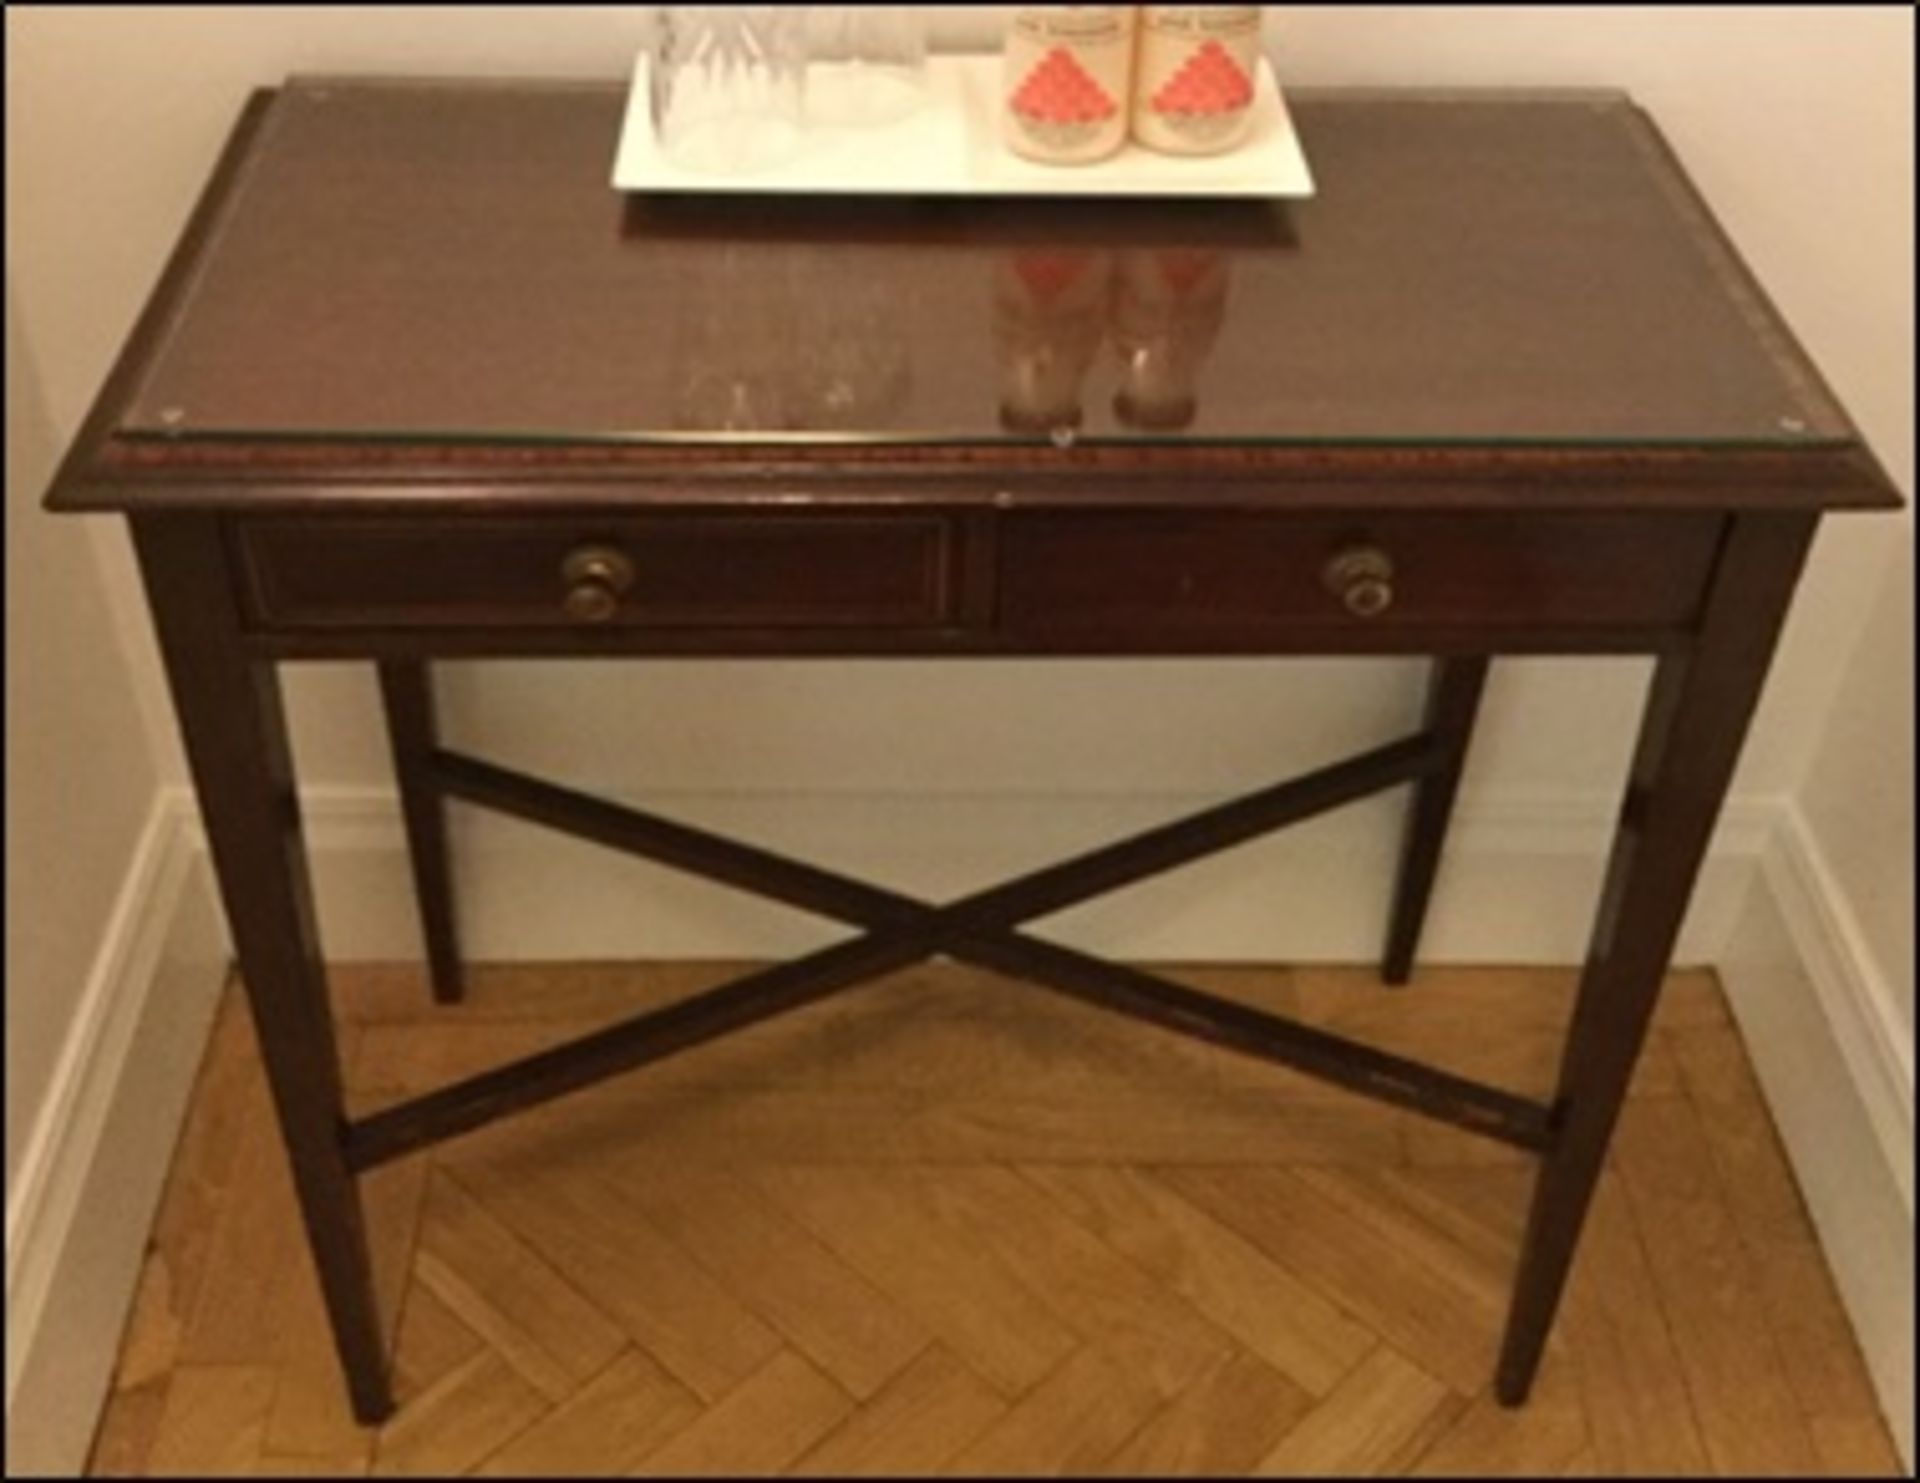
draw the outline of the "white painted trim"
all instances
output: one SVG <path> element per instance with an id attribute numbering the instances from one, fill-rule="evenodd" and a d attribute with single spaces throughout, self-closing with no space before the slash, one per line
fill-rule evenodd
<path id="1" fill-rule="evenodd" d="M 1461 800 L 1448 839 L 1448 849 L 1554 856 L 1578 855 L 1602 865 L 1611 846 L 1620 804 L 1618 796 L 1559 790 L 1503 790 L 1493 794 Z M 1775 797 L 1729 798 L 1722 810 L 1711 846 L 1714 856 L 1757 861 L 1769 842 L 1780 803 Z"/>
<path id="2" fill-rule="evenodd" d="M 456 888 L 471 956 L 491 959 L 756 957 L 799 951 L 827 940 L 827 932 L 804 920 L 514 821 L 455 808 Z M 1215 794 L 730 792 L 712 790 L 634 796 L 650 808 L 937 897 L 1220 800 Z M 1313 842 L 1277 836 L 1145 888 L 1121 904 L 1088 906 L 1062 918 L 1062 930 L 1092 948 L 1141 959 L 1364 961 L 1378 951 L 1404 804 L 1391 798 L 1361 803 L 1308 825 Z M 1581 962 L 1619 804 L 1610 795 L 1509 792 L 1460 801 L 1422 955 L 1428 962 Z M 386 789 L 320 786 L 301 795 L 327 956 L 338 961 L 405 957 L 419 952 L 397 801 Z M 1774 818 L 1773 799 L 1729 803 L 1678 954 L 1687 963 L 1712 962 L 1725 940 Z"/>
<path id="3" fill-rule="evenodd" d="M 1915 1125 L 1913 1047 L 1901 1020 L 1891 985 L 1864 933 L 1815 833 L 1796 801 L 1788 800 L 1782 810 L 1774 844 L 1764 857 L 1762 870 L 1847 1066 L 1848 1078 L 1867 1110 L 1882 1153 L 1899 1187 L 1910 1218 L 1914 1210 L 1913 1170 Z"/>
<path id="4" fill-rule="evenodd" d="M 1909 1468 L 1914 1460 L 1914 1152 L 1912 1052 L 1893 1007 L 1888 984 L 1808 823 L 1795 804 L 1783 801 L 1772 838 L 1720 965 L 1732 1007 L 1895 1441 Z"/>
<path id="5" fill-rule="evenodd" d="M 7 1200 L 7 1431 L 10 1468 L 36 1473 L 78 1471 L 106 1385 L 172 1146 L 226 971 L 227 945 L 207 871 L 180 795 L 165 790 L 157 797 L 133 853 Z"/>
<path id="6" fill-rule="evenodd" d="M 1187 792 L 1137 793 L 996 790 L 990 793 L 926 793 L 826 790 L 803 793 L 771 790 L 684 790 L 648 795 L 612 786 L 573 782 L 567 786 L 671 813 L 723 803 L 779 810 L 800 801 L 837 807 L 910 806 L 916 801 L 970 810 L 980 805 L 1016 808 L 1025 813 L 1057 803 L 1072 807 L 1109 806 L 1123 797 L 1131 807 L 1157 811 L 1202 808 L 1222 801 L 1222 795 Z M 1589 855 L 1608 848 L 1620 800 L 1592 791 L 1512 790 L 1460 799 L 1449 835 L 1449 846 L 1462 834 L 1502 849 Z M 301 789 L 302 814 L 310 845 L 317 848 L 405 846 L 397 794 L 390 788 L 362 785 L 320 785 Z M 1715 834 L 1716 851 L 1758 858 L 1771 839 L 1782 797 L 1729 798 Z M 181 788 L 170 790 L 190 809 L 191 792 Z"/>
<path id="7" fill-rule="evenodd" d="M 138 840 L 49 1083 L 48 1092 L 23 1151 L 18 1177 L 8 1192 L 6 1207 L 6 1287 L 10 1332 L 24 1310 L 42 1297 L 47 1253 L 58 1248 L 45 1233 L 64 1228 L 87 1159 L 78 1154 L 96 1139 L 147 987 L 157 963 L 160 947 L 194 853 L 168 798 L 157 796 Z M 11 1402 L 16 1380 L 14 1344 L 9 1344 L 8 1397 Z"/>

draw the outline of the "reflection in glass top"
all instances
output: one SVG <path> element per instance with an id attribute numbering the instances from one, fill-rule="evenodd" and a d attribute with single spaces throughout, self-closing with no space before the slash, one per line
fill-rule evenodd
<path id="1" fill-rule="evenodd" d="M 1619 98 L 1320 96 L 1294 105 L 1322 194 L 1292 205 L 707 198 L 628 201 L 607 184 L 624 95 L 617 86 L 293 83 L 278 96 L 123 422 L 123 432 L 179 435 L 499 439 L 1346 442 L 1797 443 L 1849 434 L 1784 330 L 1747 285 L 1633 109 Z"/>

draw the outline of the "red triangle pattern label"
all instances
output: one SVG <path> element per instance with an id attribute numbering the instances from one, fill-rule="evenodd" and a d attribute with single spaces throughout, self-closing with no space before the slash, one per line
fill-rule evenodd
<path id="1" fill-rule="evenodd" d="M 1093 123 L 1113 117 L 1117 111 L 1117 103 L 1066 47 L 1054 47 L 1031 69 L 1011 99 L 1015 112 L 1044 122 L 1058 124 Z"/>
<path id="2" fill-rule="evenodd" d="M 1165 114 L 1214 115 L 1238 112 L 1252 105 L 1253 85 L 1246 72 L 1217 40 L 1209 40 L 1199 47 L 1150 100 L 1154 111 Z"/>

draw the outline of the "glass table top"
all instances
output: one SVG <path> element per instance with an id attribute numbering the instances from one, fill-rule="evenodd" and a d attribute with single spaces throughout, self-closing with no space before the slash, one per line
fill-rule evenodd
<path id="1" fill-rule="evenodd" d="M 122 435 L 478 442 L 739 441 L 1385 443 L 1802 445 L 1852 437 L 1844 416 L 1723 244 L 1642 116 L 1619 95 L 1297 94 L 1291 104 L 1320 188 L 1315 199 L 1282 204 L 622 197 L 608 182 L 626 91 L 618 85 L 312 80 L 291 82 L 274 101 L 119 425 Z"/>

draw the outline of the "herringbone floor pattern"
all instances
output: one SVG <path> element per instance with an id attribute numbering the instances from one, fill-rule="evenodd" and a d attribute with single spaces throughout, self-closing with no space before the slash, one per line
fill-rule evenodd
<path id="1" fill-rule="evenodd" d="M 1671 983 L 1532 1404 L 1502 1411 L 1487 1388 L 1529 1177 L 1520 1155 L 1295 1076 L 968 970 L 930 965 L 381 1170 L 369 1183 L 372 1235 L 394 1338 L 400 1412 L 376 1432 L 348 1418 L 241 1003 L 223 1010 L 177 1155 L 92 1463 L 99 1474 L 1447 1474 L 1451 1475 L 1896 1473 L 1849 1330 L 1715 983 L 1696 973 Z M 733 970 L 682 966 L 477 969 L 468 1006 L 434 1011 L 414 969 L 352 969 L 334 975 L 350 1077 L 361 1111 L 685 994 Z M 1572 984 L 1564 971 L 1434 970 L 1396 994 L 1362 971 L 1205 970 L 1187 980 L 1526 1091 L 1545 1094 Z"/>

